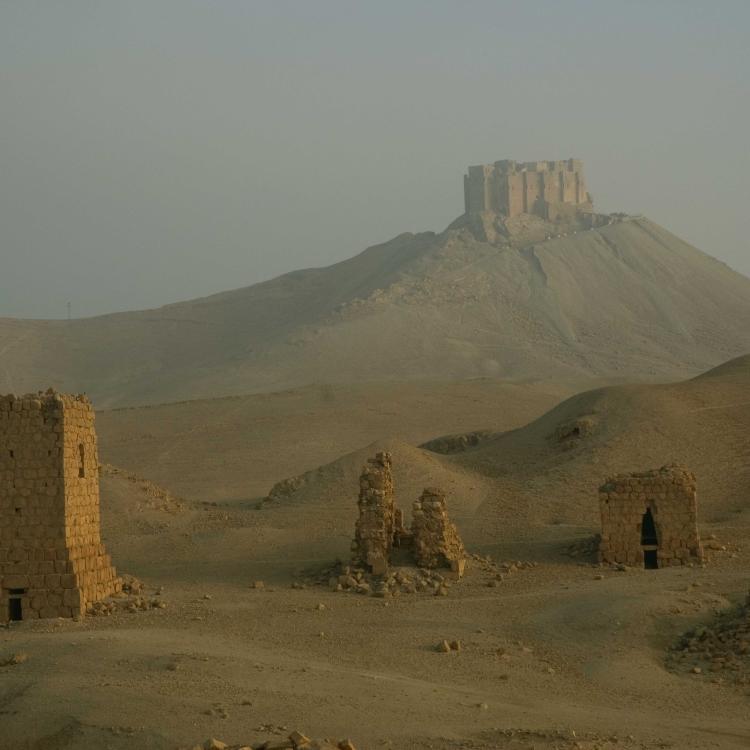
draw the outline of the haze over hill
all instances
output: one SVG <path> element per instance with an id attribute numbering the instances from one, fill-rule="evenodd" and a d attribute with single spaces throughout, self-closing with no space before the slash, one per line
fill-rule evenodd
<path id="1" fill-rule="evenodd" d="M 460 220 L 442 233 L 405 234 L 331 267 L 298 271 L 250 287 L 156 309 L 69 321 L 0 320 L 0 391 L 25 391 L 49 387 L 89 393 L 99 406 L 148 403 L 281 389 L 317 382 L 471 378 L 484 376 L 573 382 L 583 378 L 671 378 L 695 373 L 750 350 L 750 280 L 696 249 L 647 219 L 635 218 L 599 228 L 549 238 L 548 229 L 531 216 L 509 242 L 491 244 Z"/>

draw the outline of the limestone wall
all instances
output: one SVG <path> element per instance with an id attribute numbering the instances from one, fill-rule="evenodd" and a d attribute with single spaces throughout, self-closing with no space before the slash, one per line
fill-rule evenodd
<path id="1" fill-rule="evenodd" d="M 361 474 L 358 504 L 359 515 L 355 527 L 355 538 L 352 544 L 353 561 L 368 566 L 375 574 L 381 574 L 386 571 L 390 558 L 390 551 L 394 544 L 397 520 L 391 464 L 391 455 L 387 452 L 378 452 L 374 458 L 369 459 Z"/>
<path id="2" fill-rule="evenodd" d="M 703 560 L 703 552 L 697 528 L 697 488 L 695 475 L 684 467 L 668 466 L 644 472 L 618 475 L 609 479 L 600 487 L 599 496 L 602 526 L 602 535 L 598 558 L 604 562 L 641 566 L 645 565 L 644 546 L 642 542 L 642 533 L 645 513 L 650 510 L 654 522 L 657 540 L 655 547 L 659 567 L 684 564 Z"/>
<path id="3" fill-rule="evenodd" d="M 450 520 L 448 515 L 445 494 L 437 488 L 426 488 L 420 497 L 414 504 L 412 514 L 412 531 L 414 555 L 418 565 L 425 568 L 448 567 L 459 577 L 463 574 L 466 556 L 466 551 L 455 526 Z"/>
<path id="4" fill-rule="evenodd" d="M 0 621 L 10 615 L 11 599 L 20 599 L 23 619 L 60 616 L 69 617 L 82 614 L 88 605 L 119 590 L 120 585 L 100 537 L 98 459 L 93 409 L 86 398 L 50 393 L 20 397 L 0 396 Z"/>
<path id="5" fill-rule="evenodd" d="M 374 458 L 369 459 L 361 474 L 358 507 L 359 513 L 355 526 L 355 537 L 351 545 L 353 565 L 366 567 L 373 575 L 384 575 L 390 567 L 392 550 L 398 546 L 411 552 L 418 566 L 428 568 L 449 567 L 458 578 L 464 573 L 466 553 L 454 523 L 449 520 L 444 492 L 428 487 L 414 504 L 411 530 L 407 531 L 404 526 L 402 511 L 396 507 L 390 453 L 380 451 Z"/>

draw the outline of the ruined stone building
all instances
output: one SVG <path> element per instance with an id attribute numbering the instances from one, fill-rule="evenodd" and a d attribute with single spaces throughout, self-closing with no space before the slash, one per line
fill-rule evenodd
<path id="1" fill-rule="evenodd" d="M 592 199 L 586 188 L 582 162 L 576 158 L 562 161 L 516 162 L 512 160 L 503 160 L 487 165 L 471 166 L 464 178 L 465 212 L 469 214 L 492 212 L 509 218 L 522 214 L 533 214 L 551 222 L 574 217 L 580 212 L 590 213 L 593 209 Z"/>
<path id="2" fill-rule="evenodd" d="M 599 561 L 655 568 L 703 561 L 703 551 L 697 528 L 697 501 L 695 476 L 686 468 L 675 466 L 667 466 L 659 469 L 615 476 L 609 479 L 600 487 L 599 496 L 602 526 L 602 534 L 599 552 Z"/>
<path id="3" fill-rule="evenodd" d="M 426 487 L 421 496 L 414 504 L 412 514 L 412 541 L 415 559 L 418 565 L 425 568 L 448 567 L 459 577 L 463 575 L 466 557 L 466 551 L 455 525 L 449 519 L 445 495 L 440 489 Z"/>
<path id="4" fill-rule="evenodd" d="M 374 458 L 369 459 L 361 474 L 358 505 L 359 515 L 355 528 L 355 537 L 352 547 L 353 556 L 355 560 L 368 567 L 377 575 L 385 572 L 389 563 L 391 550 L 394 546 L 397 522 L 390 454 L 386 452 L 378 452 Z M 401 526 L 399 513 L 398 525 Z"/>
<path id="5" fill-rule="evenodd" d="M 386 452 L 378 452 L 374 458 L 369 459 L 361 474 L 358 504 L 359 515 L 355 525 L 355 537 L 352 543 L 352 562 L 366 567 L 375 575 L 385 575 L 391 562 L 392 551 L 396 548 L 410 549 L 418 566 L 428 568 L 448 567 L 459 578 L 464 572 L 466 553 L 455 526 L 449 519 L 444 493 L 436 489 L 425 489 L 420 498 L 414 504 L 411 530 L 407 531 L 404 526 L 402 511 L 396 507 L 392 472 L 391 455 Z"/>
<path id="6" fill-rule="evenodd" d="M 82 616 L 89 604 L 119 591 L 121 585 L 101 540 L 97 444 L 93 410 L 86 397 L 56 394 L 50 391 L 45 394 L 0 397 L 0 620 Z"/>

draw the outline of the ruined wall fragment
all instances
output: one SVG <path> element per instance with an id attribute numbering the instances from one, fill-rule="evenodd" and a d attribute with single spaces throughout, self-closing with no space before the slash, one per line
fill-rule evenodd
<path id="1" fill-rule="evenodd" d="M 370 568 L 373 573 L 382 574 L 387 570 L 397 528 L 397 517 L 394 498 L 394 489 L 391 465 L 391 455 L 387 452 L 378 452 L 374 458 L 369 459 L 361 474 L 358 504 L 359 515 L 355 527 L 355 536 L 352 546 L 353 560 Z"/>
<path id="2" fill-rule="evenodd" d="M 466 550 L 455 526 L 449 519 L 445 495 L 440 489 L 426 488 L 418 500 L 414 503 L 412 515 L 412 529 L 414 556 L 418 565 L 425 568 L 448 567 L 459 577 L 463 574 L 466 556 Z"/>
<path id="3" fill-rule="evenodd" d="M 599 551 L 599 561 L 644 567 L 648 553 L 655 553 L 656 568 L 703 561 L 703 551 L 697 528 L 697 488 L 695 475 L 686 468 L 678 466 L 665 466 L 659 469 L 620 475 L 610 478 L 600 487 L 599 496 L 602 527 L 602 536 Z M 656 543 L 644 544 L 643 533 L 647 512 L 651 516 L 655 529 Z"/>

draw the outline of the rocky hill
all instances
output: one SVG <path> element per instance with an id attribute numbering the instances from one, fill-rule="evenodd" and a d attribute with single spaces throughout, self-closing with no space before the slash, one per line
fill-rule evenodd
<path id="1" fill-rule="evenodd" d="M 647 219 L 631 218 L 593 229 L 558 233 L 531 217 L 508 236 L 491 238 L 460 220 L 443 233 L 405 234 L 331 267 L 298 271 L 251 287 L 160 308 L 71 321 L 0 320 L 0 391 L 27 391 L 52 385 L 62 390 L 88 392 L 99 406 L 154 403 L 211 396 L 276 390 L 312 383 L 493 377 L 579 382 L 581 378 L 630 379 L 664 379 L 688 376 L 750 350 L 750 281 Z"/>

